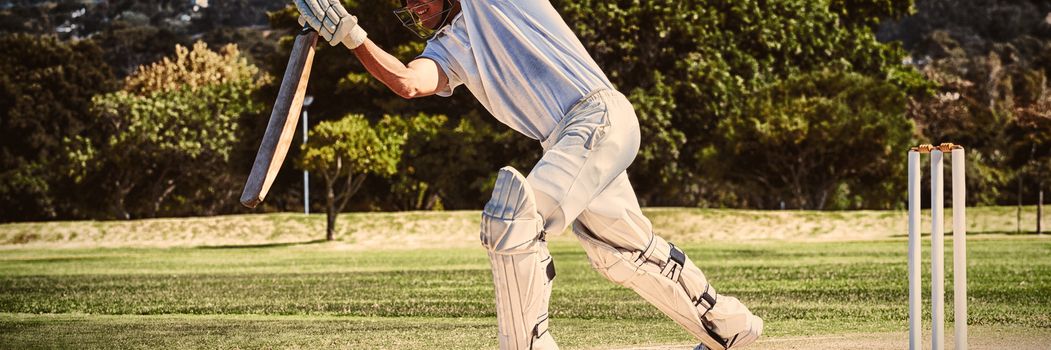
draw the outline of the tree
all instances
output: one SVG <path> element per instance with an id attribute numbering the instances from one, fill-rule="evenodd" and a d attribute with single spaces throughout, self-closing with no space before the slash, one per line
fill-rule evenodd
<path id="1" fill-rule="evenodd" d="M 449 157 L 442 151 L 445 142 L 449 141 L 446 125 L 448 118 L 442 115 L 433 116 L 422 113 L 410 119 L 394 118 L 386 119 L 393 122 L 390 128 L 406 135 L 406 139 L 413 142 L 405 142 L 396 174 L 391 180 L 389 196 L 381 200 L 397 210 L 430 210 L 443 208 L 442 191 L 451 179 L 457 178 L 456 174 L 450 174 L 443 164 Z"/>
<path id="2" fill-rule="evenodd" d="M 1051 11 L 1051 3 L 1044 1 L 1016 1 L 994 0 L 975 2 L 939 0 L 917 0 L 915 14 L 881 28 L 881 37 L 886 40 L 901 40 L 912 56 L 909 61 L 939 86 L 937 95 L 910 100 L 908 112 L 919 128 L 919 137 L 932 142 L 952 141 L 967 146 L 969 203 L 986 204 L 1011 204 L 1035 201 L 1039 182 L 1049 174 L 1038 164 L 1050 162 L 1051 149 L 1048 145 L 1048 108 L 1051 97 L 1047 87 L 1048 75 L 1051 71 L 1051 25 L 1046 24 L 1046 14 Z"/>
<path id="3" fill-rule="evenodd" d="M 92 95 L 108 92 L 117 88 L 117 82 L 103 59 L 103 53 L 95 42 L 89 40 L 62 42 L 51 36 L 38 36 L 26 34 L 0 34 L 0 221 L 34 220 L 82 217 L 78 194 L 97 193 L 92 191 L 72 191 L 73 183 L 68 180 L 64 150 L 65 140 L 81 134 L 89 129 L 92 122 L 90 108 Z"/>
<path id="4" fill-rule="evenodd" d="M 1019 106 L 1015 111 L 1017 116 L 1007 128 L 1007 133 L 1013 137 L 1009 153 L 1013 156 L 1006 162 L 1016 169 L 1016 180 L 1021 186 L 1023 178 L 1029 179 L 1028 200 L 1034 200 L 1032 193 L 1036 193 L 1037 204 L 1042 206 L 1043 193 L 1051 182 L 1047 180 L 1051 173 L 1051 90 L 1048 86 L 1046 75 L 1039 71 L 1030 71 L 1024 74 L 1022 85 L 1026 88 L 1019 89 L 1021 93 L 1015 95 L 1018 100 L 1014 105 Z M 1020 188 L 1017 194 L 1018 203 L 1022 203 L 1024 189 Z"/>
<path id="5" fill-rule="evenodd" d="M 808 0 L 758 1 L 697 0 L 618 1 L 575 0 L 558 3 L 561 13 L 615 85 L 630 97 L 639 114 L 643 141 L 639 156 L 631 170 L 643 204 L 725 206 L 756 206 L 755 200 L 744 200 L 750 190 L 740 177 L 722 177 L 732 172 L 716 170 L 710 160 L 724 149 L 715 145 L 729 143 L 719 126 L 754 117 L 749 109 L 755 96 L 790 78 L 828 70 L 858 74 L 891 83 L 893 88 L 905 91 L 922 90 L 923 79 L 914 69 L 899 65 L 906 53 L 897 45 L 878 42 L 871 27 L 885 19 L 892 19 L 908 13 L 912 1 L 858 0 L 812 1 Z M 751 163 L 747 159 L 720 157 L 728 168 L 745 168 Z M 775 184 L 777 174 L 755 174 Z M 834 96 L 835 91 L 824 91 L 821 96 Z M 886 178 L 877 180 L 884 183 L 898 180 Z"/>
<path id="6" fill-rule="evenodd" d="M 189 46 L 193 43 L 189 38 L 168 30 L 147 25 L 137 25 L 123 21 L 117 21 L 93 37 L 104 50 L 106 61 L 114 70 L 119 78 L 123 78 L 134 73 L 140 66 L 155 62 L 173 54 L 175 45 Z"/>
<path id="7" fill-rule="evenodd" d="M 326 224 L 326 240 L 333 240 L 337 216 L 345 207 L 351 197 L 361 188 L 369 174 L 388 176 L 392 175 L 398 170 L 397 166 L 402 154 L 402 147 L 406 140 L 406 133 L 397 131 L 393 126 L 398 123 L 397 118 L 388 117 L 373 126 L 362 115 L 347 115 L 341 120 L 320 122 L 310 130 L 307 144 L 302 147 L 302 155 L 299 162 L 301 168 L 321 175 L 325 186 Z"/>
<path id="8" fill-rule="evenodd" d="M 77 137 L 70 153 L 76 167 L 76 179 L 82 183 L 95 183 L 107 189 L 110 196 L 107 214 L 110 218 L 152 217 L 162 214 L 213 214 L 217 205 L 230 204 L 241 181 L 230 166 L 231 153 L 235 145 L 244 138 L 239 134 L 238 121 L 243 115 L 261 112 L 263 107 L 251 99 L 251 94 L 269 79 L 243 57 L 235 46 L 229 45 L 216 52 L 199 42 L 191 49 L 176 45 L 176 56 L 141 68 L 125 80 L 123 90 L 98 96 L 93 101 L 98 133 L 87 137 Z"/>
<path id="9" fill-rule="evenodd" d="M 776 208 L 783 203 L 788 207 L 807 209 L 890 208 L 895 206 L 904 187 L 902 181 L 886 181 L 902 177 L 904 160 L 902 146 L 910 143 L 913 125 L 905 117 L 905 94 L 891 84 L 858 74 L 825 71 L 792 76 L 749 99 L 742 117 L 725 118 L 720 123 L 716 131 L 723 136 L 715 146 L 714 158 L 705 163 L 723 172 L 720 176 L 731 179 L 742 187 L 737 191 L 749 207 Z"/>

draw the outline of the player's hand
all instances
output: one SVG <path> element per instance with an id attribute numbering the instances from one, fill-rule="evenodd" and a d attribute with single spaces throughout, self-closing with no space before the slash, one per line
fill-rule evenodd
<path id="1" fill-rule="evenodd" d="M 298 22 L 302 25 L 308 25 L 317 31 L 319 35 L 333 46 L 342 44 L 352 49 L 358 47 L 365 41 L 367 34 L 357 23 L 357 18 L 347 12 L 340 0 L 294 0 L 301 15 Z"/>

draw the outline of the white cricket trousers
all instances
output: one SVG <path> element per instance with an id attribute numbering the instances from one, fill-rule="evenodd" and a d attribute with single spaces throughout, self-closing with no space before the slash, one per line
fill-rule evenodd
<path id="1" fill-rule="evenodd" d="M 545 153 L 526 178 L 536 194 L 538 210 L 544 219 L 545 232 L 557 234 L 573 223 L 575 233 L 587 252 L 593 267 L 609 279 L 631 288 L 698 338 L 715 335 L 726 340 L 749 332 L 756 337 L 761 333 L 762 320 L 755 316 L 736 298 L 716 294 L 698 268 L 687 257 L 685 265 L 670 264 L 669 247 L 675 248 L 653 233 L 652 224 L 643 214 L 626 172 L 639 150 L 640 134 L 638 119 L 630 102 L 621 94 L 613 90 L 599 90 L 586 96 L 576 103 L 542 144 Z M 631 265 L 633 257 L 638 265 Z M 717 302 L 707 303 L 715 298 Z"/>

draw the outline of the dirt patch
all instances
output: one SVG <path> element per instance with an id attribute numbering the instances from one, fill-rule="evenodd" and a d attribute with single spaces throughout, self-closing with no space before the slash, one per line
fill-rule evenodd
<path id="1" fill-rule="evenodd" d="M 767 338 L 745 348 L 749 350 L 831 349 L 874 350 L 895 349 L 905 349 L 909 346 L 906 332 L 893 332 L 889 333 L 867 333 L 823 336 Z M 1051 342 L 1051 329 L 1031 328 L 1012 328 L 982 327 L 973 325 L 969 327 L 968 349 L 995 349 L 1046 350 Z M 690 350 L 695 345 L 679 344 L 678 345 L 626 348 L 636 350 Z M 948 329 L 944 349 L 955 349 L 952 330 Z M 930 349 L 930 334 L 927 330 L 923 349 Z"/>
<path id="2" fill-rule="evenodd" d="M 0 224 L 0 248 L 27 247 L 160 247 L 289 244 L 315 241 L 325 237 L 325 217 L 320 214 L 277 213 L 269 214 L 117 221 L 84 221 Z M 786 241 L 835 241 L 901 238 L 907 234 L 906 213 L 902 211 L 771 211 L 681 208 L 652 208 L 643 210 L 651 220 L 656 232 L 668 240 L 681 243 L 716 241 L 750 242 L 763 240 Z M 478 211 L 448 211 L 444 212 L 351 213 L 339 215 L 334 249 L 408 249 L 446 247 L 478 247 L 479 215 Z M 968 207 L 968 233 L 1013 233 L 1016 227 L 1015 212 L 1004 207 Z M 569 230 L 549 235 L 549 239 L 575 241 Z M 922 231 L 927 232 L 930 225 L 925 225 Z"/>

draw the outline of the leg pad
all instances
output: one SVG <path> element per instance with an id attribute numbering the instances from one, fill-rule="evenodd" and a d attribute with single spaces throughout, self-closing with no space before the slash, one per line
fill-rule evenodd
<path id="1" fill-rule="evenodd" d="M 762 322 L 734 297 L 720 296 L 708 282 L 704 274 L 690 260 L 682 250 L 653 234 L 649 242 L 643 249 L 627 249 L 615 247 L 598 238 L 592 231 L 578 221 L 573 224 L 574 232 L 584 247 L 593 268 L 612 281 L 630 288 L 678 323 L 710 349 L 723 349 L 729 346 L 750 343 L 761 334 Z"/>
<path id="2" fill-rule="evenodd" d="M 523 176 L 510 166 L 499 171 L 492 198 L 483 211 L 480 238 L 490 257 L 496 298 L 500 349 L 558 349 L 547 329 L 549 299 L 555 271 L 552 259 L 544 240 L 543 221 L 537 210 L 533 192 Z"/>

